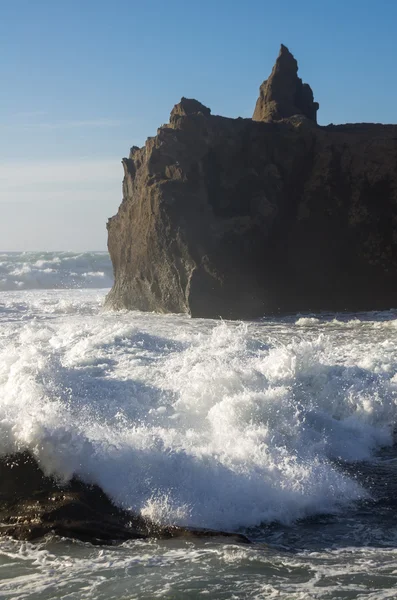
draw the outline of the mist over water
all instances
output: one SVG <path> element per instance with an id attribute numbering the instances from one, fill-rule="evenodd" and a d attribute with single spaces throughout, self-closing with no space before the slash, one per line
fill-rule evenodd
<path id="1" fill-rule="evenodd" d="M 137 511 L 158 522 L 247 532 L 256 543 L 249 547 L 213 542 L 134 542 L 115 549 L 95 549 L 86 545 L 52 540 L 37 546 L 2 540 L 0 573 L 10 573 L 0 584 L 0 592 L 9 597 L 34 598 L 199 598 L 203 594 L 211 598 L 388 598 L 395 582 L 397 529 L 390 503 L 379 509 L 379 490 L 354 465 L 385 476 L 392 486 L 395 469 L 393 438 L 397 407 L 397 312 L 336 315 L 297 316 L 244 323 L 191 319 L 185 316 L 103 311 L 102 303 L 111 281 L 111 266 L 107 254 L 41 254 L 1 255 L 2 292 L 0 302 L 0 455 L 29 449 L 45 472 L 65 481 L 75 474 L 86 482 L 99 484 L 118 506 Z M 368 580 L 368 564 L 377 576 Z M 71 587 L 62 591 L 62 580 Z"/>

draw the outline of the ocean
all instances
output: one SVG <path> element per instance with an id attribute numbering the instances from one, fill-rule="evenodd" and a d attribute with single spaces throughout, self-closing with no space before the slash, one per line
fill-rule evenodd
<path id="1" fill-rule="evenodd" d="M 1 253 L 0 261 L 0 455 L 27 450 L 35 456 L 44 472 L 66 482 L 74 474 L 86 482 L 98 484 L 118 506 L 136 511 L 159 523 L 243 532 L 252 544 L 235 543 L 226 538 L 132 541 L 116 546 L 98 546 L 54 537 L 34 543 L 0 539 L 0 599 L 217 599 L 361 599 L 376 600 L 397 598 L 397 451 L 394 431 L 397 414 L 397 310 L 377 313 L 297 315 L 246 322 L 192 319 L 187 316 L 105 311 L 102 304 L 112 281 L 112 269 L 107 253 Z"/>

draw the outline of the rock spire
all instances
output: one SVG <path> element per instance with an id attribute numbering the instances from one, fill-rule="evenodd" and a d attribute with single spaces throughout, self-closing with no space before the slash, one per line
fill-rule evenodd
<path id="1" fill-rule="evenodd" d="M 260 89 L 260 94 L 258 98 L 253 116 L 254 121 L 278 121 L 296 115 L 303 115 L 316 123 L 317 119 L 316 114 L 319 107 L 318 103 L 314 102 L 313 93 L 310 86 L 302 81 L 298 76 L 298 65 L 296 60 L 286 46 L 281 45 L 280 51 L 270 77 L 261 84 Z"/>

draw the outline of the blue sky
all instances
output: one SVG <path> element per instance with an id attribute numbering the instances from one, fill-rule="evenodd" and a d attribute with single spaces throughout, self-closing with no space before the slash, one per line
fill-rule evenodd
<path id="1" fill-rule="evenodd" d="M 0 0 L 0 211 L 0 250 L 59 249 L 106 249 L 106 219 L 116 212 L 121 199 L 122 170 L 120 160 L 132 145 L 141 145 L 163 123 L 168 121 L 169 112 L 182 95 L 196 98 L 211 108 L 213 113 L 232 117 L 252 115 L 260 84 L 269 74 L 282 42 L 287 45 L 298 60 L 301 78 L 311 85 L 320 107 L 318 115 L 320 124 L 356 121 L 397 122 L 397 0 L 300 0 L 244 0 L 95 0 Z"/>

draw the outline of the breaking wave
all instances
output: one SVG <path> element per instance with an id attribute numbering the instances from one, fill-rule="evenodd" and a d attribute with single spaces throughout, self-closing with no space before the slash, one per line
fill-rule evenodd
<path id="1" fill-rule="evenodd" d="M 370 316 L 330 322 L 319 317 L 267 321 L 244 324 L 189 319 L 182 316 L 103 312 L 97 294 L 58 291 L 51 296 L 40 291 L 29 296 L 10 291 L 0 310 L 5 310 L 0 341 L 0 455 L 27 449 L 36 457 L 45 472 L 67 481 L 74 473 L 87 482 L 98 483 L 118 505 L 141 512 L 157 522 L 228 529 L 248 527 L 275 520 L 285 523 L 313 514 L 334 511 L 369 494 L 354 477 L 339 470 L 338 463 L 371 460 L 378 447 L 392 445 L 397 411 L 397 345 L 390 332 L 397 322 L 391 315 L 375 320 Z M 40 311 L 41 319 L 31 317 Z"/>

